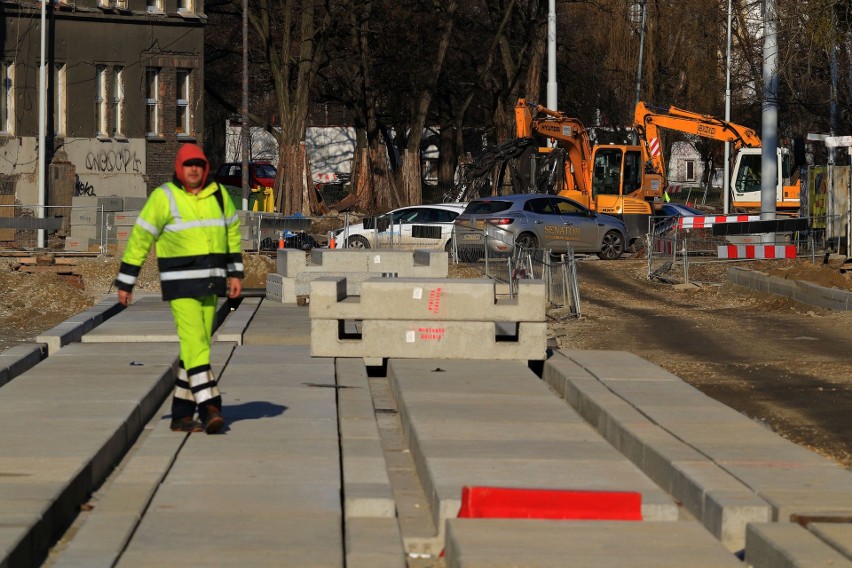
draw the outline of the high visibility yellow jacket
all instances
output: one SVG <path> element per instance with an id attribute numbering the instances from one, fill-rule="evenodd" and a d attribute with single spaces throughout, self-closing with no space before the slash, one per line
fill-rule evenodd
<path id="1" fill-rule="evenodd" d="M 240 223 L 232 201 L 217 182 L 210 183 L 197 194 L 185 191 L 177 181 L 171 181 L 155 189 L 148 198 L 132 230 L 116 281 L 116 287 L 131 292 L 151 246 L 155 241 L 163 300 L 211 295 L 226 295 L 226 277 L 244 277 L 244 271 L 240 246 Z M 221 200 L 215 195 L 220 192 Z"/>

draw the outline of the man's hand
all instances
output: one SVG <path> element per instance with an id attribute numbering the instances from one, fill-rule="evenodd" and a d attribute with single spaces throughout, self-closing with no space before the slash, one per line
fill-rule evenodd
<path id="1" fill-rule="evenodd" d="M 239 297 L 241 293 L 242 287 L 240 278 L 231 277 L 229 279 L 229 283 L 228 298 L 235 299 Z"/>
<path id="2" fill-rule="evenodd" d="M 132 292 L 128 292 L 124 290 L 118 290 L 118 301 L 121 305 L 126 306 L 132 302 Z"/>

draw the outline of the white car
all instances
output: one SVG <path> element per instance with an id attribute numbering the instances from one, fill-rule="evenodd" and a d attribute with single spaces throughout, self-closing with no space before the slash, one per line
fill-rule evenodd
<path id="1" fill-rule="evenodd" d="M 453 221 L 466 207 L 467 203 L 446 203 L 444 204 L 422 205 L 400 208 L 380 216 L 365 218 L 364 223 L 354 224 L 336 231 L 333 235 L 338 248 L 366 249 L 385 248 L 432 249 L 452 250 Z"/>

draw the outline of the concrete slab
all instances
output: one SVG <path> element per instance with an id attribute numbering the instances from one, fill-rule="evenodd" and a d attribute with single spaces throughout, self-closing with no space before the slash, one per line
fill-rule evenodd
<path id="1" fill-rule="evenodd" d="M 599 521 L 562 521 L 483 519 L 452 519 L 447 522 L 446 564 L 448 568 L 500 568 L 514 566 L 529 568 L 558 568 L 569 566 L 621 568 L 711 567 L 718 568 L 743 566 L 738 559 L 727 551 L 697 524 L 688 522 L 662 523 Z"/>
<path id="2" fill-rule="evenodd" d="M 808 524 L 808 529 L 826 543 L 844 556 L 847 560 L 852 560 L 852 523 L 847 521 L 834 523 L 830 522 L 817 522 Z"/>
<path id="3" fill-rule="evenodd" d="M 395 518 L 350 518 L 346 520 L 345 533 L 346 568 L 406 568 L 406 557 L 398 523 Z"/>
<path id="4" fill-rule="evenodd" d="M 804 568 L 814 566 L 830 566 L 836 568 L 852 568 L 852 561 L 830 546 L 816 534 L 795 523 L 774 523 L 770 524 L 750 523 L 747 530 L 745 556 L 746 562 L 754 568 Z"/>
<path id="5" fill-rule="evenodd" d="M 310 339 L 310 326 L 307 308 L 282 304 L 270 301 L 263 301 L 255 312 L 250 325 L 243 335 L 243 345 L 309 345 Z"/>

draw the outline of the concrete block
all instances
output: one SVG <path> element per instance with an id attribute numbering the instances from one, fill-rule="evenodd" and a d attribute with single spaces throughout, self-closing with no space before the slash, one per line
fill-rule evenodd
<path id="1" fill-rule="evenodd" d="M 345 524 L 345 540 L 346 562 L 347 568 L 405 568 L 407 563 L 398 521 L 394 518 L 348 518 Z"/>
<path id="2" fill-rule="evenodd" d="M 124 227 L 133 226 L 138 218 L 140 211 L 137 210 L 133 211 L 127 211 L 110 213 L 108 217 L 110 225 L 112 225 Z"/>
<path id="3" fill-rule="evenodd" d="M 518 322 L 516 335 L 512 338 L 498 336 L 496 322 L 470 321 L 441 321 L 363 320 L 360 334 L 348 335 L 342 329 L 341 320 L 329 320 L 311 319 L 311 355 L 315 357 L 360 357 L 448 359 L 540 360 L 546 359 L 546 322 Z"/>
<path id="4" fill-rule="evenodd" d="M 745 556 L 746 562 L 754 568 L 805 568 L 819 566 L 830 566 L 834 568 L 852 568 L 852 561 L 830 546 L 818 536 L 802 526 L 792 523 L 775 523 L 769 524 L 751 523 L 747 526 Z"/>
<path id="5" fill-rule="evenodd" d="M 344 295 L 346 278 L 339 278 L 328 281 L 314 281 L 311 290 L 310 314 L 312 318 L 325 319 L 370 319 L 466 321 L 470 320 L 491 321 L 545 321 L 545 288 L 542 280 L 526 280 L 520 282 L 517 296 L 512 299 L 501 300 L 496 298 L 494 281 L 489 279 L 370 278 L 361 283 L 361 295 L 357 298 L 348 298 Z"/>
<path id="6" fill-rule="evenodd" d="M 704 526 L 732 552 L 740 551 L 745 548 L 746 530 L 749 523 L 767 523 L 772 521 L 772 510 L 768 503 L 750 491 L 745 489 L 731 491 L 710 489 L 705 492 L 704 498 L 703 515 L 700 519 Z"/>
<path id="7" fill-rule="evenodd" d="M 296 295 L 296 287 L 294 278 L 287 278 L 277 273 L 267 273 L 266 278 L 266 299 L 271 301 L 291 304 L 295 304 L 297 300 Z"/>
<path id="8" fill-rule="evenodd" d="M 125 196 L 123 199 L 124 211 L 127 212 L 140 211 L 144 206 L 147 201 L 147 197 L 131 197 Z"/>

